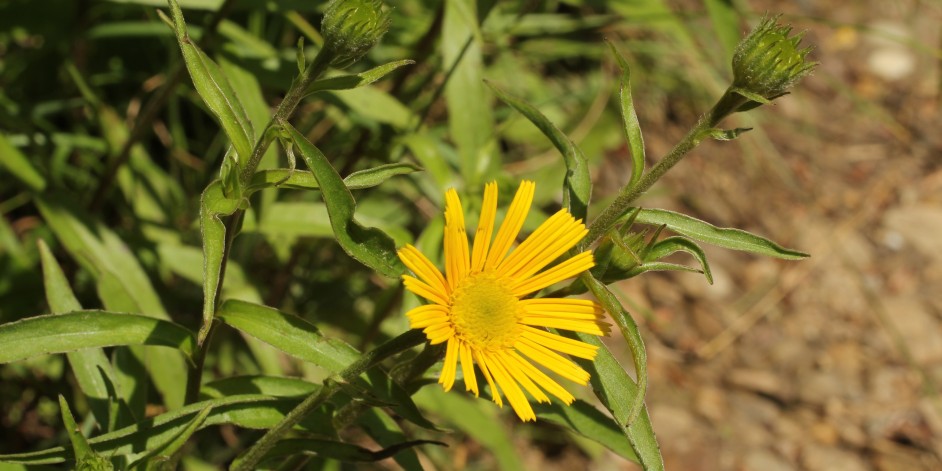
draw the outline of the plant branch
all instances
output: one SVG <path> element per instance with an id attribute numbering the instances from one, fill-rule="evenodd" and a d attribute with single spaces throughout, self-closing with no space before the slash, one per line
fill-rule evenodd
<path id="1" fill-rule="evenodd" d="M 621 189 L 613 202 L 597 217 L 593 221 L 589 227 L 589 232 L 580 245 L 582 251 L 596 242 L 609 231 L 630 208 L 636 199 L 649 189 L 669 170 L 680 161 L 705 138 L 709 137 L 711 132 L 719 123 L 723 119 L 734 112 L 749 100 L 740 95 L 727 90 L 714 106 L 706 113 L 700 117 L 695 125 L 667 155 L 634 185 L 627 185 Z"/>
<path id="2" fill-rule="evenodd" d="M 418 330 L 410 330 L 397 337 L 360 356 L 360 358 L 339 373 L 325 380 L 323 387 L 309 396 L 291 411 L 274 427 L 270 429 L 250 448 L 241 456 L 234 460 L 230 467 L 231 471 L 244 471 L 256 469 L 267 452 L 289 431 L 307 415 L 322 405 L 341 389 L 342 385 L 353 381 L 360 375 L 392 355 L 398 354 L 425 342 L 426 338 L 424 333 Z"/>

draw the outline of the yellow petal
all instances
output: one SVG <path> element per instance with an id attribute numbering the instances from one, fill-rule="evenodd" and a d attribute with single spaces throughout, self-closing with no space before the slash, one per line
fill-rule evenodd
<path id="1" fill-rule="evenodd" d="M 474 238 L 472 255 L 471 260 L 471 272 L 477 272 L 483 270 L 493 232 L 495 221 L 498 196 L 498 191 L 496 182 L 490 182 L 485 187 L 484 196 L 477 229 Z"/>
<path id="2" fill-rule="evenodd" d="M 536 184 L 525 180 L 521 184 L 499 229 L 485 264 L 485 269 L 497 267 L 515 240 L 525 220 L 531 206 Z"/>

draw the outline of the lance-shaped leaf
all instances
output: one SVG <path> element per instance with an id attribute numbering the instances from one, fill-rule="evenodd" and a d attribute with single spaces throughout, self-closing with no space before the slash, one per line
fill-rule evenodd
<path id="1" fill-rule="evenodd" d="M 219 320 L 292 356 L 317 365 L 333 373 L 339 373 L 360 358 L 361 354 L 356 349 L 340 340 L 323 336 L 314 325 L 296 316 L 268 307 L 237 300 L 227 300 L 216 313 Z M 400 416 L 424 428 L 435 429 L 434 425 L 423 417 L 408 393 L 385 373 L 375 369 L 369 371 L 348 385 L 348 392 L 357 397 L 376 400 L 393 407 Z M 270 389 L 272 380 L 255 379 L 257 391 L 275 395 L 277 389 Z M 249 392 L 248 386 L 242 383 L 243 392 Z M 234 387 L 232 383 L 222 383 L 228 388 Z"/>
<path id="2" fill-rule="evenodd" d="M 314 325 L 296 316 L 268 307 L 237 300 L 227 300 L 220 308 L 216 315 L 219 320 L 264 342 L 269 344 L 290 355 L 319 366 L 333 373 L 339 372 L 358 359 L 359 353 L 351 346 L 339 340 L 323 336 Z"/>
<path id="3" fill-rule="evenodd" d="M 170 319 L 148 276 L 130 249 L 115 232 L 105 225 L 97 221 L 75 204 L 74 197 L 48 192 L 34 200 L 43 217 L 62 245 L 80 265 L 94 276 L 97 290 L 106 310 L 114 312 L 133 312 L 166 320 Z M 149 359 L 145 359 L 142 352 L 132 347 L 136 360 L 135 364 L 145 367 L 168 407 L 179 407 L 183 402 L 183 384 L 177 376 L 185 367 L 183 359 L 171 351 L 159 349 L 148 352 Z M 125 394 L 136 395 L 128 383 L 121 386 L 120 391 Z M 139 376 L 139 370 L 132 376 Z M 123 375 L 129 379 L 132 375 Z"/>
<path id="4" fill-rule="evenodd" d="M 638 223 L 657 225 L 666 225 L 668 229 L 692 239 L 725 248 L 755 253 L 783 259 L 796 260 L 808 257 L 808 254 L 792 249 L 785 248 L 767 239 L 739 229 L 729 228 L 719 228 L 701 220 L 686 215 L 671 211 L 659 209 L 641 209 L 636 219 Z"/>
<path id="5" fill-rule="evenodd" d="M 435 445 L 448 447 L 445 443 L 431 440 L 413 440 L 400 443 L 375 451 L 355 445 L 338 441 L 313 438 L 292 438 L 279 441 L 266 455 L 266 461 L 302 454 L 313 455 L 334 459 L 344 462 L 373 462 L 392 457 L 405 450 L 422 445 Z"/>
<path id="6" fill-rule="evenodd" d="M 621 71 L 619 95 L 620 108 L 626 137 L 628 142 L 632 161 L 632 174 L 625 188 L 631 188 L 641 179 L 645 166 L 645 152 L 643 138 L 637 115 L 635 111 L 631 93 L 630 66 L 624 58 L 618 51 L 613 43 L 608 43 Z"/>
<path id="7" fill-rule="evenodd" d="M 401 60 L 384 64 L 360 73 L 356 74 L 336 76 L 315 81 L 309 85 L 305 91 L 305 95 L 327 90 L 347 90 L 369 85 L 380 79 L 390 73 L 403 66 L 414 64 L 414 60 Z"/>
<path id="8" fill-rule="evenodd" d="M 356 203 L 349 189 L 321 151 L 312 144 L 302 135 L 287 123 L 282 123 L 306 163 L 318 181 L 328 212 L 335 237 L 345 252 L 368 267 L 390 278 L 395 278 L 401 275 L 405 268 L 396 254 L 395 242 L 380 229 L 362 227 L 354 218 Z"/>
<path id="9" fill-rule="evenodd" d="M 504 92 L 489 82 L 486 82 L 501 100 L 515 109 L 522 114 L 542 132 L 562 154 L 567 168 L 567 172 L 564 183 L 565 190 L 563 203 L 574 217 L 578 219 L 585 219 L 591 194 L 591 182 L 587 160 L 582 152 L 575 143 L 552 123 L 541 112 L 531 105 Z"/>
<path id="10" fill-rule="evenodd" d="M 81 433 L 75 421 L 67 402 L 63 396 L 59 395 L 60 412 L 63 420 L 63 424 L 69 437 L 71 442 L 76 463 L 76 469 L 83 470 L 105 471 L 114 469 L 111 462 L 95 453 L 89 445 L 86 439 Z"/>
<path id="11" fill-rule="evenodd" d="M 149 345 L 176 348 L 189 357 L 194 352 L 195 343 L 192 333 L 187 329 L 171 322 L 140 315 L 89 310 L 71 312 L 62 314 L 38 316 L 0 325 L 0 363 L 7 363 L 46 354 L 63 353 L 88 348 L 124 345 Z"/>
<path id="12" fill-rule="evenodd" d="M 646 351 L 637 325 L 632 317 L 624 308 L 621 303 L 608 287 L 587 272 L 580 276 L 580 280 L 584 283 L 616 323 L 619 329 L 627 343 L 632 356 L 637 378 L 636 391 L 631 401 L 625 405 L 624 414 L 613 411 L 615 419 L 622 425 L 630 426 L 639 415 L 644 406 L 644 399 L 647 383 Z"/>
<path id="13" fill-rule="evenodd" d="M 121 456 L 156 448 L 181 434 L 201 411 L 212 408 L 199 428 L 223 424 L 232 424 L 242 428 L 259 429 L 271 428 L 281 421 L 302 399 L 298 398 L 275 398 L 259 394 L 249 394 L 202 401 L 176 409 L 127 427 L 89 439 L 88 443 L 95 452 L 103 456 Z M 62 447 L 56 447 L 36 452 L 0 455 L 0 462 L 17 463 L 33 465 L 62 463 L 74 459 L 72 452 Z M 298 425 L 300 429 L 323 436 L 335 436 L 335 432 L 330 426 L 330 414 L 326 407 L 312 413 Z"/>
<path id="14" fill-rule="evenodd" d="M 238 159 L 244 162 L 251 155 L 255 140 L 253 127 L 241 102 L 220 67 L 195 45 L 188 36 L 182 12 L 176 0 L 168 0 L 170 7 L 173 26 L 183 57 L 196 91 L 219 121 L 235 149 Z"/>
<path id="15" fill-rule="evenodd" d="M 45 178 L 40 174 L 29 160 L 17 149 L 12 145 L 4 135 L 0 134 L 0 164 L 25 186 L 32 191 L 37 192 L 43 191 L 46 186 Z"/>
<path id="16" fill-rule="evenodd" d="M 647 409 L 643 406 L 638 418 L 628 427 L 618 417 L 627 417 L 637 397 L 641 395 L 637 385 L 598 337 L 580 333 L 570 334 L 566 335 L 598 347 L 598 353 L 594 361 L 576 360 L 591 373 L 591 383 L 596 395 L 615 418 L 615 423 L 627 438 L 639 462 L 645 471 L 664 471 L 664 464 Z"/>
<path id="17" fill-rule="evenodd" d="M 112 366 L 102 350 L 96 348 L 67 353 L 67 358 L 80 388 L 88 400 L 90 409 L 98 422 L 107 430 L 113 430 L 115 424 L 130 423 L 130 413 L 120 394 L 112 393 L 117 384 Z M 53 314 L 58 314 L 82 310 L 81 305 L 75 297 L 60 267 L 45 242 L 40 240 L 38 244 L 42 264 L 47 302 Z"/>
<path id="18" fill-rule="evenodd" d="M 702 268 L 702 272 L 706 278 L 709 284 L 713 284 L 713 280 L 709 265 L 705 254 L 701 247 L 694 242 L 686 238 L 675 236 L 666 238 L 653 244 L 644 254 L 644 259 L 645 265 L 651 262 L 655 262 L 671 254 L 678 252 L 683 252 L 691 254 L 700 264 Z"/>

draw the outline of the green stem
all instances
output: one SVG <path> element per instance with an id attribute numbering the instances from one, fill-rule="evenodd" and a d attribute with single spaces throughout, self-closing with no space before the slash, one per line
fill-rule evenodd
<path id="1" fill-rule="evenodd" d="M 277 123 L 285 121 L 289 118 L 305 95 L 305 91 L 312 81 L 324 73 L 336 54 L 332 50 L 321 48 L 314 60 L 294 82 L 256 142 L 252 155 L 240 174 L 241 183 L 243 187 L 248 185 L 273 138 L 271 131 Z M 185 404 L 194 403 L 198 398 L 203 370 L 203 366 L 214 324 L 210 321 L 207 325 L 201 326 L 200 335 L 201 341 L 195 356 L 193 365 L 188 373 Z M 219 303 L 228 260 L 233 242 L 241 226 L 243 211 L 239 210 L 228 218 L 225 225 L 227 233 L 217 289 L 213 304 L 215 310 Z"/>
<path id="2" fill-rule="evenodd" d="M 306 90 L 310 84 L 326 71 L 336 54 L 332 49 L 324 47 L 320 49 L 314 60 L 294 82 L 281 102 L 263 131 L 260 135 L 250 158 L 241 171 L 240 177 L 243 187 L 248 184 L 255 172 L 262 158 L 273 140 L 272 130 L 277 123 L 287 121 L 306 94 Z"/>
<path id="3" fill-rule="evenodd" d="M 627 185 L 623 187 L 612 203 L 597 217 L 593 221 L 589 227 L 589 232 L 580 245 L 582 250 L 592 245 L 605 235 L 630 208 L 634 201 L 650 188 L 669 170 L 680 161 L 705 138 L 709 136 L 711 130 L 717 126 L 720 121 L 749 100 L 731 91 L 727 90 L 719 100 L 708 112 L 701 116 L 696 124 L 661 161 L 639 180 L 636 185 Z"/>
<path id="4" fill-rule="evenodd" d="M 363 373 L 387 358 L 393 355 L 403 352 L 420 344 L 426 340 L 425 334 L 418 330 L 410 330 L 366 353 L 338 374 L 325 381 L 323 387 L 308 397 L 292 410 L 274 427 L 270 429 L 250 448 L 241 456 L 234 460 L 230 467 L 231 471 L 244 471 L 256 469 L 258 464 L 275 444 L 307 415 L 322 405 L 341 389 L 342 385 L 353 381 Z"/>

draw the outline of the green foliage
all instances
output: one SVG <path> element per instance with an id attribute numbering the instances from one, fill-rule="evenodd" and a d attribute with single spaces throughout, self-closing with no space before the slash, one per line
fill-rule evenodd
<path id="1" fill-rule="evenodd" d="M 648 382 L 646 354 L 639 327 L 608 285 L 658 270 L 697 271 L 713 282 L 703 243 L 793 261 L 808 255 L 739 229 L 722 228 L 678 212 L 643 207 L 640 197 L 702 140 L 750 139 L 743 128 L 721 129 L 723 118 L 774 99 L 744 83 L 720 96 L 730 59 L 749 62 L 750 73 L 771 63 L 774 91 L 792 85 L 813 67 L 786 28 L 763 23 L 757 31 L 774 37 L 735 48 L 742 14 L 726 1 L 707 1 L 704 18 L 687 18 L 660 2 L 549 2 L 403 1 L 390 8 L 377 0 L 286 1 L 254 9 L 253 3 L 227 0 L 111 1 L 82 12 L 68 2 L 55 0 L 41 20 L 19 1 L 0 6 L 0 16 L 15 27 L 0 31 L 0 85 L 0 162 L 6 179 L 0 189 L 0 265 L 9 275 L 0 280 L 0 375 L 59 406 L 47 425 L 60 430 L 56 443 L 0 440 L 0 464 L 53 465 L 84 469 L 173 469 L 186 460 L 235 469 L 334 466 L 324 463 L 393 460 L 405 469 L 451 465 L 449 444 L 473 439 L 492 457 L 468 457 L 506 469 L 522 469 L 521 442 L 534 427 L 508 423 L 492 403 L 432 385 L 444 348 L 429 345 L 401 314 L 419 303 L 399 282 L 406 269 L 395 251 L 410 242 L 441 266 L 444 190 L 458 188 L 472 228 L 482 205 L 482 183 L 495 181 L 506 196 L 521 178 L 538 182 L 527 232 L 561 204 L 590 227 L 581 249 L 594 249 L 596 267 L 557 292 L 588 293 L 605 308 L 632 357 L 631 366 L 618 363 L 608 346 L 592 335 L 563 333 L 599 348 L 595 360 L 577 360 L 592 375 L 590 388 L 577 389 L 574 404 L 536 404 L 537 427 L 590 439 L 651 471 L 664 468 L 644 398 Z M 646 154 L 639 113 L 668 99 L 688 105 L 719 96 L 717 103 L 667 155 L 656 160 Z M 604 176 L 620 187 L 612 200 L 592 180 L 606 160 L 624 157 L 631 174 Z M 698 79 L 678 65 L 694 62 L 707 68 L 705 86 L 691 87 Z M 763 55 L 770 47 L 792 54 L 786 64 Z M 366 435 L 379 445 L 366 448 L 346 440 Z M 695 260 L 691 267 L 666 258 L 680 252 Z M 689 27 L 691 21 L 709 22 L 716 34 Z M 0 408 L 3 414 L 23 414 L 20 403 Z M 602 31 L 614 38 L 607 53 L 599 38 Z M 295 169 L 296 151 L 305 165 Z"/>

